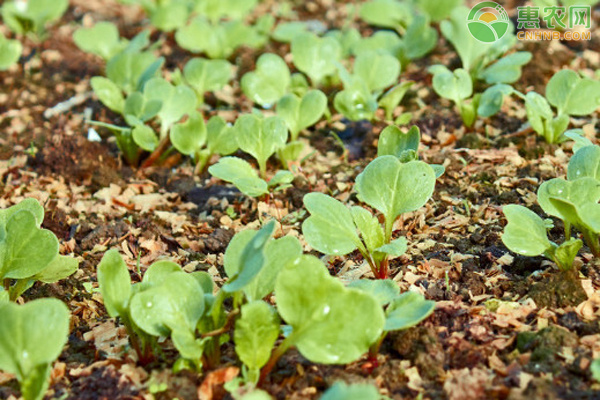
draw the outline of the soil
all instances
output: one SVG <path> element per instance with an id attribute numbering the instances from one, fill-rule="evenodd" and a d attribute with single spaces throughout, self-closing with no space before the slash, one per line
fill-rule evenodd
<path id="1" fill-rule="evenodd" d="M 62 252 L 79 258 L 81 270 L 63 282 L 47 285 L 37 284 L 24 295 L 25 302 L 39 297 L 56 297 L 67 303 L 72 314 L 70 340 L 54 367 L 48 399 L 198 399 L 198 390 L 213 373 L 240 366 L 231 343 L 224 343 L 222 365 L 199 373 L 171 371 L 178 354 L 168 347 L 159 360 L 145 367 L 101 341 L 101 331 L 127 342 L 118 322 L 108 317 L 97 289 L 96 267 L 107 248 L 119 248 L 129 266 L 133 281 L 138 281 L 146 267 L 158 259 L 171 258 L 189 271 L 208 271 L 220 286 L 224 281 L 222 255 L 235 233 L 273 217 L 281 222 L 282 233 L 301 236 L 301 224 L 307 215 L 301 199 L 308 192 L 329 193 L 351 205 L 359 202 L 353 190 L 354 179 L 375 156 L 379 134 L 386 122 L 351 122 L 336 114 L 301 134 L 309 149 L 291 187 L 262 200 L 248 199 L 236 189 L 204 173 L 196 177 L 189 159 L 178 157 L 143 168 L 125 164 L 111 135 L 99 128 L 102 142 L 89 141 L 84 112 L 103 122 L 123 123 L 93 96 L 65 112 L 46 118 L 43 112 L 76 95 L 90 92 L 89 78 L 103 74 L 103 61 L 78 49 L 70 37 L 82 21 L 108 20 L 118 24 L 121 34 L 131 38 L 147 24 L 139 8 L 98 0 L 72 0 L 68 13 L 41 45 L 27 40 L 21 65 L 0 74 L 0 198 L 4 207 L 30 196 L 39 200 L 46 210 L 43 227 L 57 234 Z M 422 160 L 445 165 L 446 173 L 438 179 L 432 200 L 421 209 L 403 216 L 395 225 L 394 235 L 409 238 L 408 253 L 390 262 L 390 274 L 402 290 L 414 290 L 437 302 L 434 314 L 416 327 L 388 334 L 375 361 L 365 358 L 348 365 L 334 366 L 311 363 L 293 349 L 284 355 L 262 387 L 276 399 L 315 400 L 336 381 L 371 383 L 391 399 L 597 399 L 600 386 L 592 377 L 589 366 L 600 354 L 600 268 L 585 247 L 573 271 L 563 272 L 542 258 L 513 255 L 502 243 L 503 205 L 522 204 L 543 215 L 534 198 L 540 182 L 565 175 L 571 145 L 548 145 L 526 129 L 523 103 L 515 98 L 506 102 L 498 116 L 478 121 L 471 130 L 465 129 L 454 107 L 434 93 L 426 67 L 438 63 L 458 67 L 461 61 L 442 37 L 432 55 L 403 67 L 402 79 L 417 82 L 397 111 L 413 113 L 412 123 L 422 130 Z M 514 88 L 523 92 L 534 90 L 542 94 L 551 75 L 566 66 L 588 72 L 600 68 L 598 32 L 583 48 L 575 43 L 523 43 L 517 47 L 534 55 Z M 234 81 L 224 95 L 207 95 L 205 117 L 218 114 L 230 121 L 253 106 Z M 332 0 L 316 0 L 296 5 L 298 18 L 323 20 L 328 27 L 342 27 L 346 16 L 335 8 Z M 254 68 L 255 59 L 264 52 L 289 53 L 289 45 L 273 42 L 260 51 L 242 47 L 229 60 L 236 65 L 238 78 Z M 162 39 L 169 69 L 182 66 L 193 56 L 177 47 L 172 35 L 154 34 L 152 39 Z M 325 259 L 332 275 L 361 271 L 362 257 L 358 253 Z M 0 400 L 18 397 L 17 381 L 0 374 Z M 599 127 L 598 112 L 576 120 L 577 126 Z M 564 226 L 557 220 L 549 235 L 557 242 L 564 240 Z M 233 399 L 221 385 L 215 386 L 211 399 Z M 331 102 L 340 86 L 332 86 L 326 93 Z M 358 23 L 365 36 L 373 29 Z M 269 174 L 278 167 L 273 160 Z"/>

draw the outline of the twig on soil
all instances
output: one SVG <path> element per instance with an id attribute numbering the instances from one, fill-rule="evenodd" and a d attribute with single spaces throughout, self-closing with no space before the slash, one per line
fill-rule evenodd
<path id="1" fill-rule="evenodd" d="M 94 95 L 92 91 L 82 93 L 78 94 L 65 101 L 58 103 L 54 107 L 46 109 L 43 114 L 44 118 L 49 119 L 55 116 L 66 112 L 77 106 L 82 104 Z"/>

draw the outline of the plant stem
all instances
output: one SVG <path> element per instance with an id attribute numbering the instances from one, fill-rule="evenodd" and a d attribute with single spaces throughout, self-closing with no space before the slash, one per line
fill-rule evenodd
<path id="1" fill-rule="evenodd" d="M 216 329 L 212 331 L 201 334 L 202 338 L 219 336 L 229 331 L 235 321 L 235 319 L 240 312 L 239 309 L 236 309 L 231 312 L 227 315 L 227 319 L 224 325 L 220 328 Z"/>
<path id="2" fill-rule="evenodd" d="M 260 176 L 263 180 L 267 181 L 266 173 L 266 169 L 267 165 L 266 164 L 266 160 L 262 161 L 258 160 Z"/>
<path id="3" fill-rule="evenodd" d="M 370 346 L 368 356 L 370 360 L 376 362 L 379 351 L 383 341 L 387 335 L 387 332 L 383 332 L 379 338 L 374 344 Z"/>
<path id="4" fill-rule="evenodd" d="M 600 257 L 600 246 L 599 239 L 598 235 L 586 229 L 581 229 L 582 233 L 583 236 L 586 243 L 595 257 Z"/>

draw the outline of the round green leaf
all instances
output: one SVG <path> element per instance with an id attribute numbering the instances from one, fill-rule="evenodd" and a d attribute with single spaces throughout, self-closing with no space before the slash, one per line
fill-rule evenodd
<path id="1" fill-rule="evenodd" d="M 275 54 L 268 53 L 260 56 L 257 62 L 255 71 L 249 72 L 242 77 L 241 84 L 242 89 L 246 95 L 256 103 L 264 107 L 268 107 L 276 102 L 285 94 L 290 84 L 291 76 L 288 66 L 282 58 Z"/>
<path id="2" fill-rule="evenodd" d="M 529 256 L 537 256 L 542 254 L 553 245 L 547 238 L 546 226 L 541 218 L 536 214 L 530 210 L 520 205 L 508 205 L 503 207 L 503 211 L 506 217 L 508 222 L 501 237 L 502 240 L 508 249 L 518 254 Z"/>
<path id="3" fill-rule="evenodd" d="M 429 199 L 433 193 L 436 178 L 433 169 L 427 164 L 421 161 L 411 161 L 407 163 L 402 163 L 394 156 L 381 156 L 372 161 L 356 179 L 356 190 L 361 200 L 384 214 L 386 220 L 390 223 L 403 213 L 413 211 L 423 206 Z"/>
<path id="4" fill-rule="evenodd" d="M 278 276 L 275 290 L 277 307 L 281 316 L 292 328 L 289 338 L 303 356 L 313 362 L 329 364 L 343 364 L 357 360 L 380 337 L 385 321 L 383 311 L 377 300 L 368 294 L 355 289 L 346 288 L 336 279 L 330 276 L 324 265 L 315 257 L 305 255 L 292 264 L 285 267 Z"/>
<path id="5" fill-rule="evenodd" d="M 360 239 L 356 231 L 350 210 L 339 201 L 331 197 L 321 193 L 310 193 L 304 196 L 304 204 L 311 216 L 305 220 L 302 226 L 302 231 L 305 239 L 310 246 L 319 251 L 326 254 L 337 255 L 343 255 L 354 251 L 360 243 Z"/>
<path id="6" fill-rule="evenodd" d="M 0 370 L 15 374 L 20 381 L 26 380 L 38 367 L 51 364 L 60 354 L 67 341 L 69 329 L 69 310 L 60 300 L 45 298 L 31 301 L 23 305 L 8 303 L 0 306 L 0 312 L 2 319 L 0 326 Z"/>

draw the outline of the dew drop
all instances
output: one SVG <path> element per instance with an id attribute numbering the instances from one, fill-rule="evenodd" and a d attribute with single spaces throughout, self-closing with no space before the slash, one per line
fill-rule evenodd
<path id="1" fill-rule="evenodd" d="M 29 354 L 25 349 L 22 353 L 22 357 L 25 359 L 27 359 L 29 356 Z"/>
<path id="2" fill-rule="evenodd" d="M 330 306 L 329 305 L 325 305 L 324 309 L 323 310 L 323 314 L 325 315 L 329 314 L 330 310 Z"/>
<path id="3" fill-rule="evenodd" d="M 149 300 L 146 304 L 147 307 L 149 308 L 153 307 L 153 303 L 150 301 Z"/>

